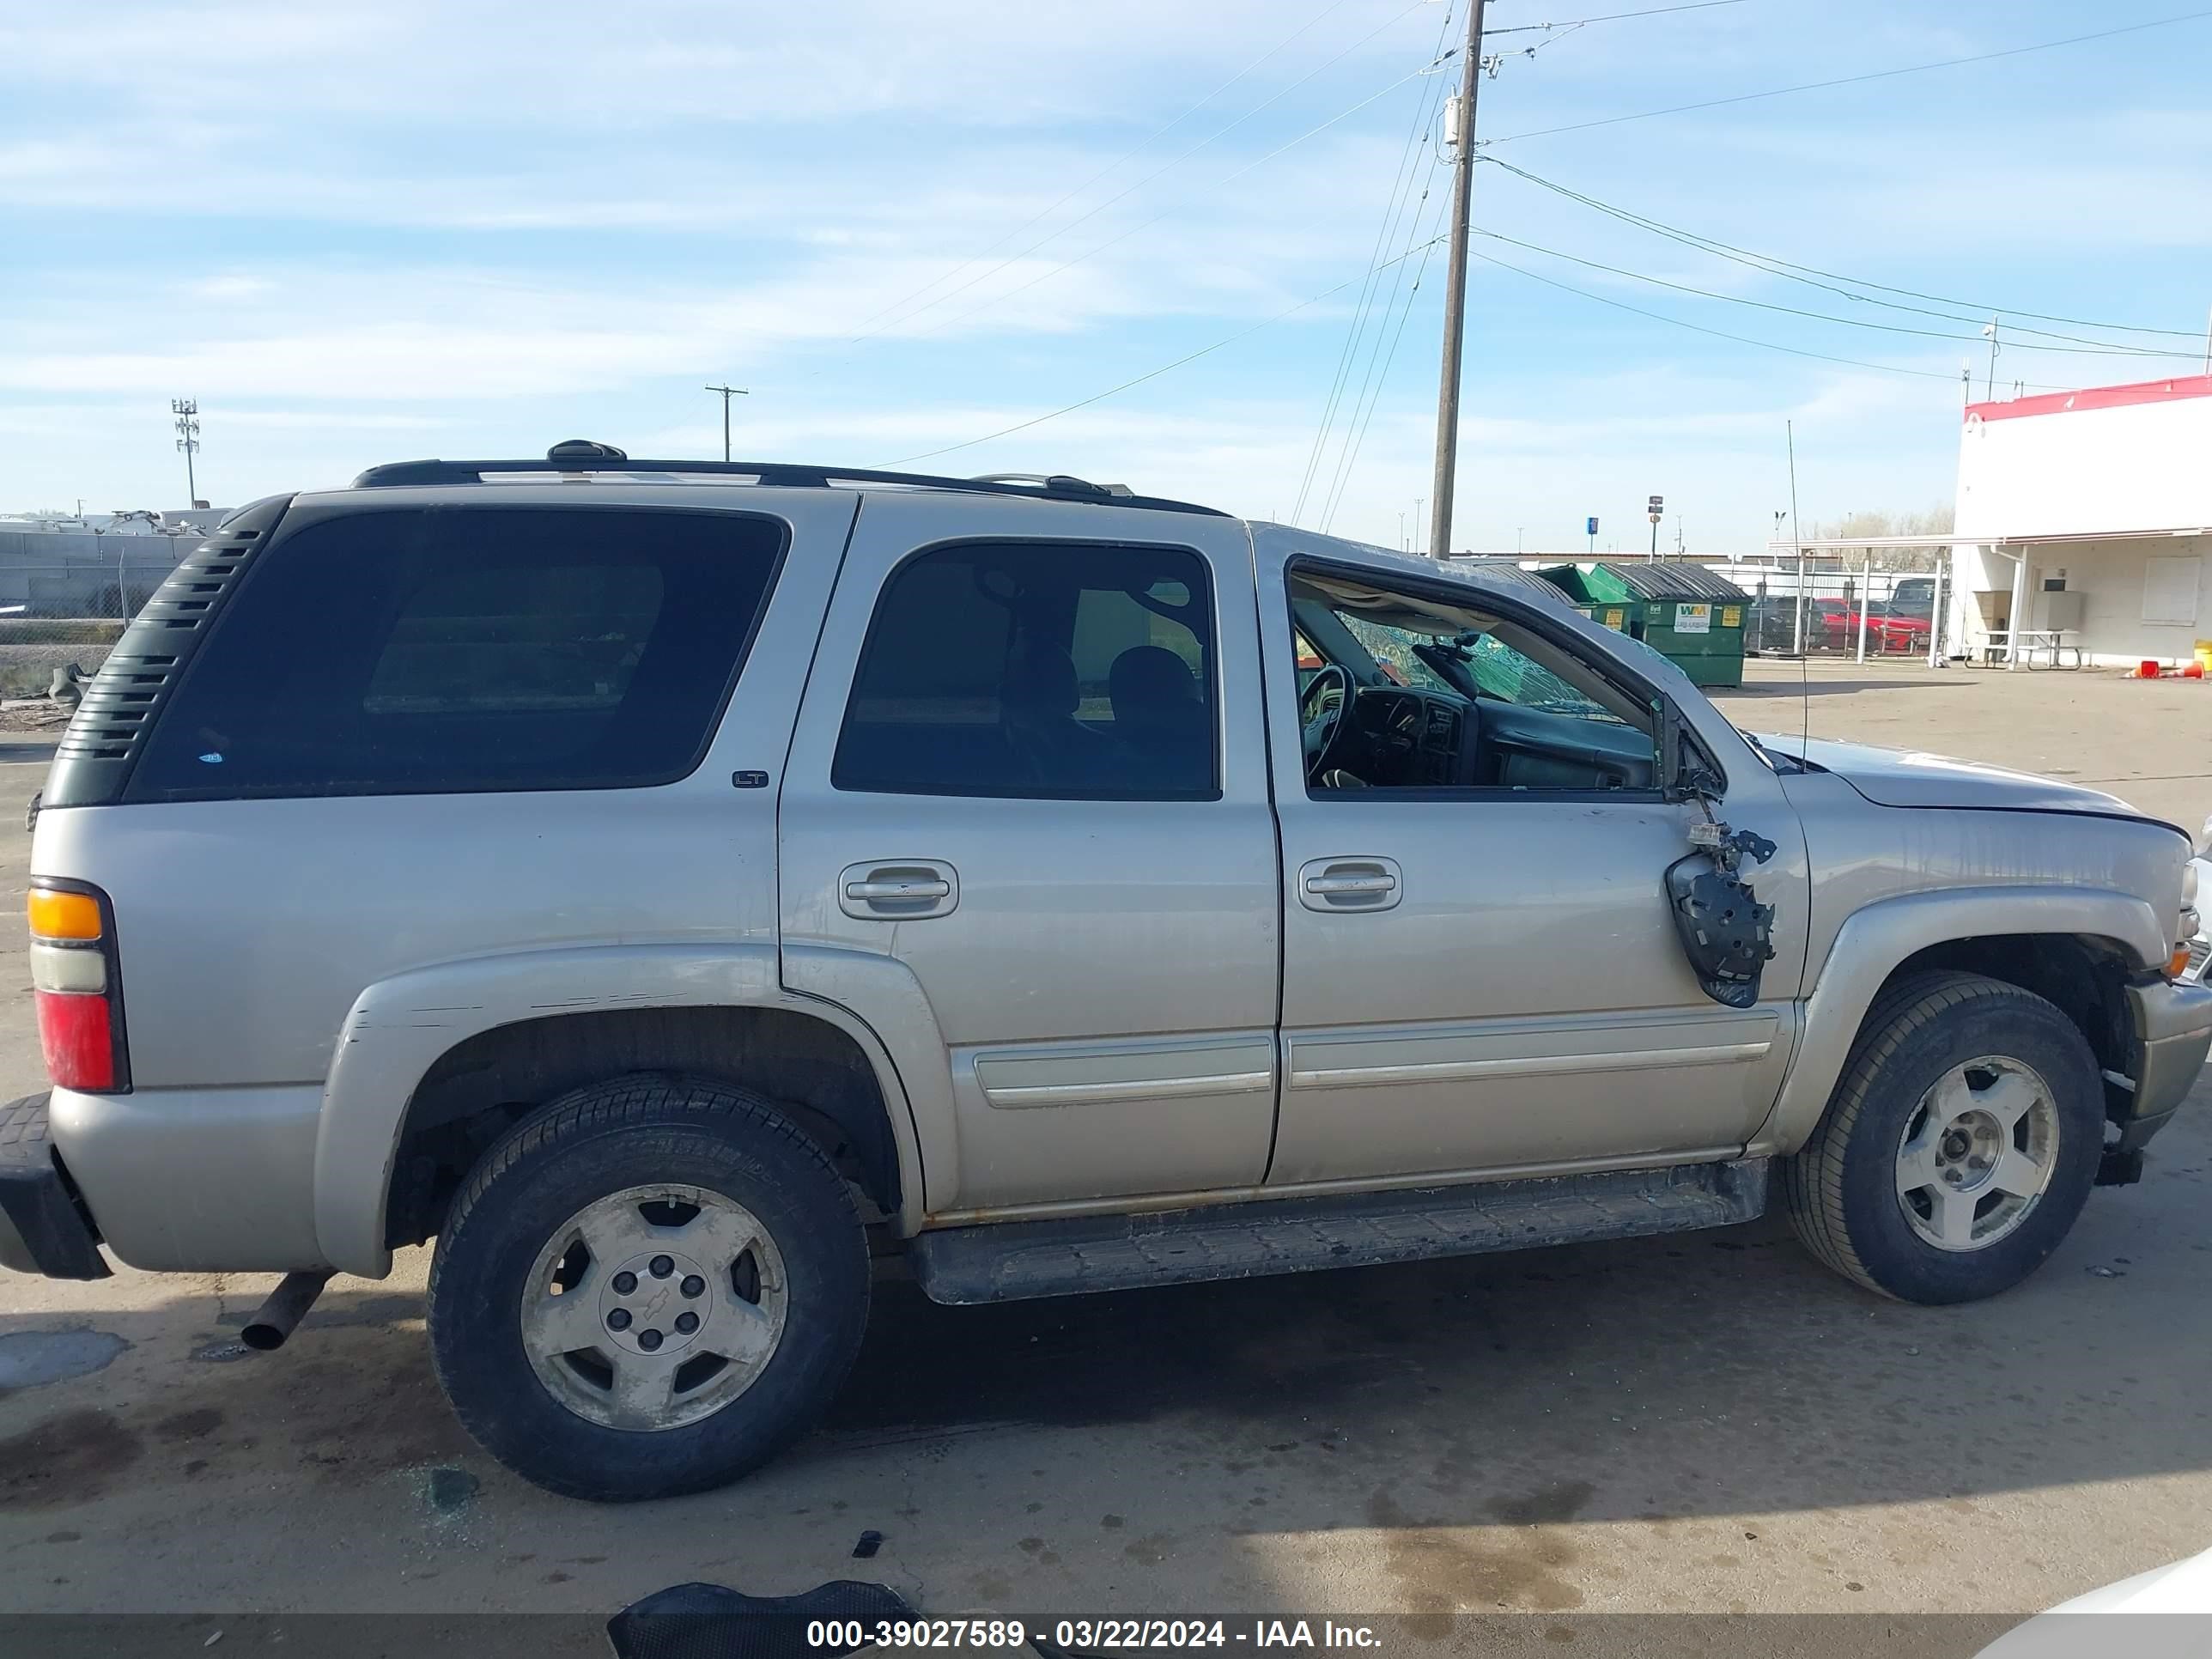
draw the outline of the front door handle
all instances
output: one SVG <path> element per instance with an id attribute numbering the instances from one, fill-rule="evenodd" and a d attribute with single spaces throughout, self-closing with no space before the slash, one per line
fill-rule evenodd
<path id="1" fill-rule="evenodd" d="M 951 883 L 941 879 L 874 879 L 848 882 L 843 890 L 848 899 L 872 901 L 896 900 L 905 901 L 942 898 L 950 895 Z"/>
<path id="2" fill-rule="evenodd" d="M 1402 894 L 1402 878 L 1396 861 L 1379 857 L 1347 857 L 1310 861 L 1299 868 L 1297 881 L 1298 901 L 1306 908 L 1321 912 L 1387 910 L 1396 906 Z"/>
<path id="3" fill-rule="evenodd" d="M 838 876 L 838 901 L 843 914 L 859 920 L 920 920 L 948 915 L 957 906 L 958 887 L 957 872 L 948 862 L 931 860 L 884 860 L 846 866 Z"/>

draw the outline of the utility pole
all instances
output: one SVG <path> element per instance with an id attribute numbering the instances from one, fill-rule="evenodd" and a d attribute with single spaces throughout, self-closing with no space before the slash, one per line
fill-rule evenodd
<path id="1" fill-rule="evenodd" d="M 2000 348 L 1998 337 L 1999 318 L 1995 315 L 1983 331 L 1990 343 L 1988 377 L 1985 385 L 1985 401 L 1994 401 L 1994 373 Z"/>
<path id="2" fill-rule="evenodd" d="M 1462 55 L 1462 87 L 1457 104 L 1458 151 L 1455 159 L 1450 236 L 1431 502 L 1431 556 L 1441 560 L 1449 554 L 1453 517 L 1459 413 L 1477 95 L 1483 69 L 1481 51 L 1485 0 L 1469 0 L 1467 42 Z"/>
<path id="3" fill-rule="evenodd" d="M 198 501 L 193 457 L 199 446 L 199 427 L 196 398 L 172 399 L 172 409 L 178 437 L 175 447 L 185 455 L 187 465 L 188 483 L 187 507 L 198 507 Z"/>
<path id="4" fill-rule="evenodd" d="M 720 394 L 722 399 L 724 458 L 726 464 L 731 460 L 730 398 L 735 395 L 749 395 L 748 389 L 710 385 L 702 389 Z"/>

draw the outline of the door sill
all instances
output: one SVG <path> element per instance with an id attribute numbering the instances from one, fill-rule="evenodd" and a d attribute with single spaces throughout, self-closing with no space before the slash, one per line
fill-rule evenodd
<path id="1" fill-rule="evenodd" d="M 1402 1173 L 1376 1176 L 1341 1176 L 1226 1187 L 1054 1200 L 1023 1205 L 988 1206 L 939 1211 L 925 1217 L 924 1229 L 951 1228 L 972 1224 L 1158 1212 L 1300 1197 L 1336 1197 L 1625 1170 L 1661 1170 L 1691 1164 L 1731 1162 L 1749 1156 L 1741 1142 L 1665 1152 Z"/>
<path id="2" fill-rule="evenodd" d="M 1087 1215 L 944 1228 L 918 1235 L 908 1245 L 916 1279 L 933 1301 L 969 1304 L 1437 1258 L 1706 1228 L 1754 1219 L 1766 1208 L 1769 1161 L 1746 1159 L 1458 1186 L 1262 1200 L 1144 1214 Z"/>

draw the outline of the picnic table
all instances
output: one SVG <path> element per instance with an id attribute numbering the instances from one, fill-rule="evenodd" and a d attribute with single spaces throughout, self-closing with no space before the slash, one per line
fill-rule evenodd
<path id="1" fill-rule="evenodd" d="M 2079 670 L 2083 665 L 2082 649 L 2078 641 L 2078 629 L 1991 629 L 1987 633 L 1983 647 L 1984 665 L 1993 665 L 2004 659 L 2015 634 L 2019 641 L 2020 660 L 2032 669 L 2036 668 L 2039 653 L 2048 659 L 2045 665 L 2056 669 Z M 2073 659 L 2069 664 L 2063 659 L 2069 652 Z"/>

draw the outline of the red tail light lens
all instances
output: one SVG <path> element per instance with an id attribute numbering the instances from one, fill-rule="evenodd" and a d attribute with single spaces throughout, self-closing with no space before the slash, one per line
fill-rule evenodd
<path id="1" fill-rule="evenodd" d="M 90 1092 L 111 1091 L 117 1087 L 116 1043 L 107 998 L 101 994 L 34 992 L 43 1057 L 52 1082 L 58 1087 Z"/>
<path id="2" fill-rule="evenodd" d="M 51 1079 L 57 1087 L 90 1092 L 122 1092 L 130 1087 L 117 967 L 115 933 L 111 907 L 105 895 L 85 883 L 35 879 L 28 900 L 31 940 L 28 955 L 43 1054 Z"/>

